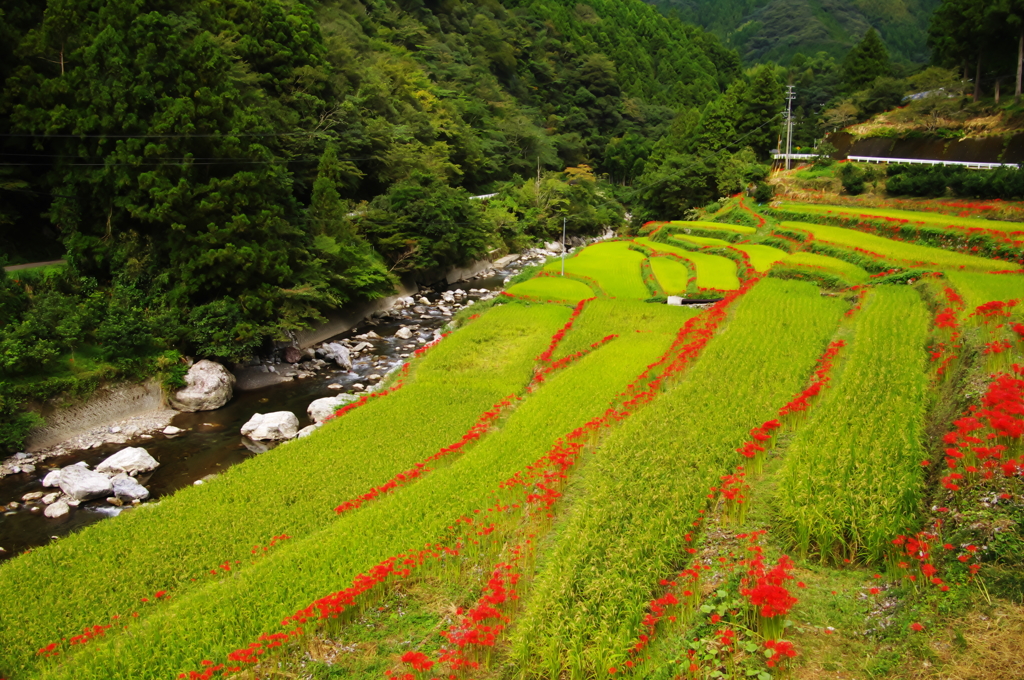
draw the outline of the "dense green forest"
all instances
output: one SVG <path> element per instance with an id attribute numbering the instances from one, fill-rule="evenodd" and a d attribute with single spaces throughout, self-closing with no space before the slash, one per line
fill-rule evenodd
<path id="1" fill-rule="evenodd" d="M 225 2 L 146 0 L 10 0 L 0 14 L 0 265 L 66 259 L 67 265 L 0 273 L 0 447 L 16 447 L 37 419 L 24 405 L 60 394 L 87 393 L 103 381 L 160 374 L 172 385 L 184 355 L 239 361 L 349 303 L 390 295 L 399 280 L 436 281 L 447 268 L 555 238 L 565 218 L 571 234 L 590 235 L 655 218 L 674 218 L 756 183 L 767 197 L 768 158 L 782 135 L 786 85 L 796 87 L 794 144 L 811 148 L 832 128 L 895 106 L 908 91 L 958 78 L 948 62 L 961 53 L 938 45 L 939 66 L 906 77 L 912 45 L 941 39 L 944 28 L 922 29 L 931 5 L 899 5 L 914 15 L 905 40 L 881 23 L 879 32 L 855 22 L 833 50 L 789 54 L 784 65 L 741 58 L 727 20 L 771 5 L 692 5 L 710 31 L 635 0 L 349 0 L 229 0 Z M 857 3 L 857 10 L 874 22 L 889 3 Z M 821 17 L 838 17 L 836 6 L 815 8 Z M 495 192 L 488 202 L 471 197 Z"/>
<path id="2" fill-rule="evenodd" d="M 667 14 L 705 28 L 739 51 L 745 60 L 787 62 L 796 54 L 812 55 L 822 51 L 840 60 L 872 26 L 879 31 L 891 55 L 899 63 L 925 64 L 930 58 L 926 37 L 931 14 L 941 0 L 647 0 Z"/>

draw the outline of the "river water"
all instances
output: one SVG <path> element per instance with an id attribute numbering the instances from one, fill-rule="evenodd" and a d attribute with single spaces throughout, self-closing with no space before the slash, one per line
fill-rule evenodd
<path id="1" fill-rule="evenodd" d="M 254 442 L 240 436 L 239 429 L 255 413 L 290 411 L 298 416 L 301 428 L 312 424 L 305 410 L 313 400 L 348 391 L 353 383 L 369 384 L 366 375 L 382 374 L 406 361 L 403 357 L 432 339 L 435 328 L 439 329 L 450 319 L 433 306 L 429 306 L 424 318 L 408 310 L 394 310 L 386 317 L 368 320 L 328 342 L 374 331 L 381 339 L 371 340 L 374 350 L 353 356 L 353 372 L 328 369 L 318 371 L 314 377 L 293 380 L 251 391 L 236 391 L 228 405 L 214 411 L 177 414 L 171 424 L 187 432 L 172 437 L 155 432 L 149 440 L 134 440 L 126 444 L 109 444 L 47 460 L 32 474 L 16 474 L 0 479 L 0 503 L 20 502 L 23 495 L 37 491 L 54 492 L 41 486 L 41 480 L 51 470 L 84 461 L 92 467 L 127 446 L 141 446 L 161 464 L 155 471 L 137 478 L 150 492 L 151 502 L 267 450 L 274 443 Z M 99 499 L 83 503 L 63 518 L 51 519 L 43 516 L 44 507 L 37 501 L 0 514 L 0 561 L 49 542 L 102 519 L 133 510 L 130 506 L 119 508 Z M 519 267 L 512 265 L 492 276 L 448 286 L 449 290 L 499 290 L 507 276 L 514 275 Z M 393 337 L 401 325 L 419 324 L 419 328 L 408 341 Z M 425 296 L 433 302 L 439 300 L 440 293 L 429 293 Z M 328 388 L 332 384 L 342 384 L 342 390 Z M 481 294 L 473 294 L 466 299 L 477 300 Z"/>

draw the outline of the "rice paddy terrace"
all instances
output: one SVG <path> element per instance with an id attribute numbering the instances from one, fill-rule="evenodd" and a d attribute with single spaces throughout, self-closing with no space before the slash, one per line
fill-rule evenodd
<path id="1" fill-rule="evenodd" d="M 487 305 L 463 312 L 449 335 L 416 355 L 386 391 L 346 407 L 314 435 L 282 445 L 212 480 L 0 564 L 0 677 L 21 678 L 511 678 L 534 679 L 647 678 L 1024 677 L 1016 644 L 1024 633 L 1024 544 L 1021 539 L 1024 414 L 1024 261 L 1017 225 L 977 219 L 787 204 L 757 213 L 738 198 L 706 222 L 651 223 L 638 236 L 590 245 L 563 262 L 555 260 Z M 698 308 L 665 305 L 667 296 L 718 300 Z"/>

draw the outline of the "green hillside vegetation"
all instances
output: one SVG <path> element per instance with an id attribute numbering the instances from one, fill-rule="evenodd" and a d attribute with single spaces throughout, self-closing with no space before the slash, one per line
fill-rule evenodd
<path id="1" fill-rule="evenodd" d="M 639 0 L 576 2 L 405 3 L 332 1 L 311 6 L 290 0 L 211 4 L 99 0 L 87 5 L 13 1 L 0 10 L 0 152 L 0 265 L 67 258 L 63 272 L 32 283 L 0 276 L 0 447 L 17 448 L 34 420 L 20 409 L 27 400 L 92 391 L 102 381 L 178 372 L 175 353 L 237 361 L 351 303 L 390 295 L 399 279 L 432 282 L 449 267 L 550 239 L 566 219 L 570 235 L 593 235 L 623 225 L 622 188 L 642 176 L 659 143 L 736 80 L 747 80 L 737 55 L 701 29 L 667 19 Z M 736 145 L 718 153 L 715 165 L 748 164 Z M 95 371 L 68 370 L 77 359 L 96 356 Z M 469 197 L 496 190 L 500 196 L 485 203 Z"/>
<path id="2" fill-rule="evenodd" d="M 786 61 L 797 53 L 810 55 L 823 51 L 841 59 L 872 26 L 878 30 L 892 54 L 900 61 L 920 64 L 928 61 L 927 31 L 931 14 L 939 4 L 940 0 L 885 0 L 881 2 L 858 2 L 854 0 L 841 0 L 837 2 L 820 2 L 813 0 L 647 0 L 669 16 L 676 16 L 686 22 L 701 25 L 730 45 L 738 49 L 745 59 L 753 61 Z"/>

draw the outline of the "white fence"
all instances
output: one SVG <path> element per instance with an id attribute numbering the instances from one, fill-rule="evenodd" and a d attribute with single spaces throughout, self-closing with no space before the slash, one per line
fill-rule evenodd
<path id="1" fill-rule="evenodd" d="M 971 169 L 992 169 L 1002 167 L 1020 167 L 1016 164 L 1004 163 L 994 163 L 963 161 L 920 159 L 891 158 L 883 157 L 855 156 L 851 155 L 847 157 L 850 161 L 873 163 L 890 163 L 913 164 L 955 166 L 959 166 Z"/>
<path id="2" fill-rule="evenodd" d="M 995 163 L 926 159 L 916 159 L 881 157 L 861 156 L 849 155 L 848 160 L 857 162 L 876 163 L 891 163 L 930 165 L 959 166 L 971 169 L 992 169 L 1002 167 L 1020 167 L 1016 164 L 1008 163 Z M 801 160 L 818 158 L 817 154 L 794 154 L 789 155 L 790 159 Z M 783 153 L 775 153 L 772 158 L 776 160 L 785 160 L 788 156 Z"/>

